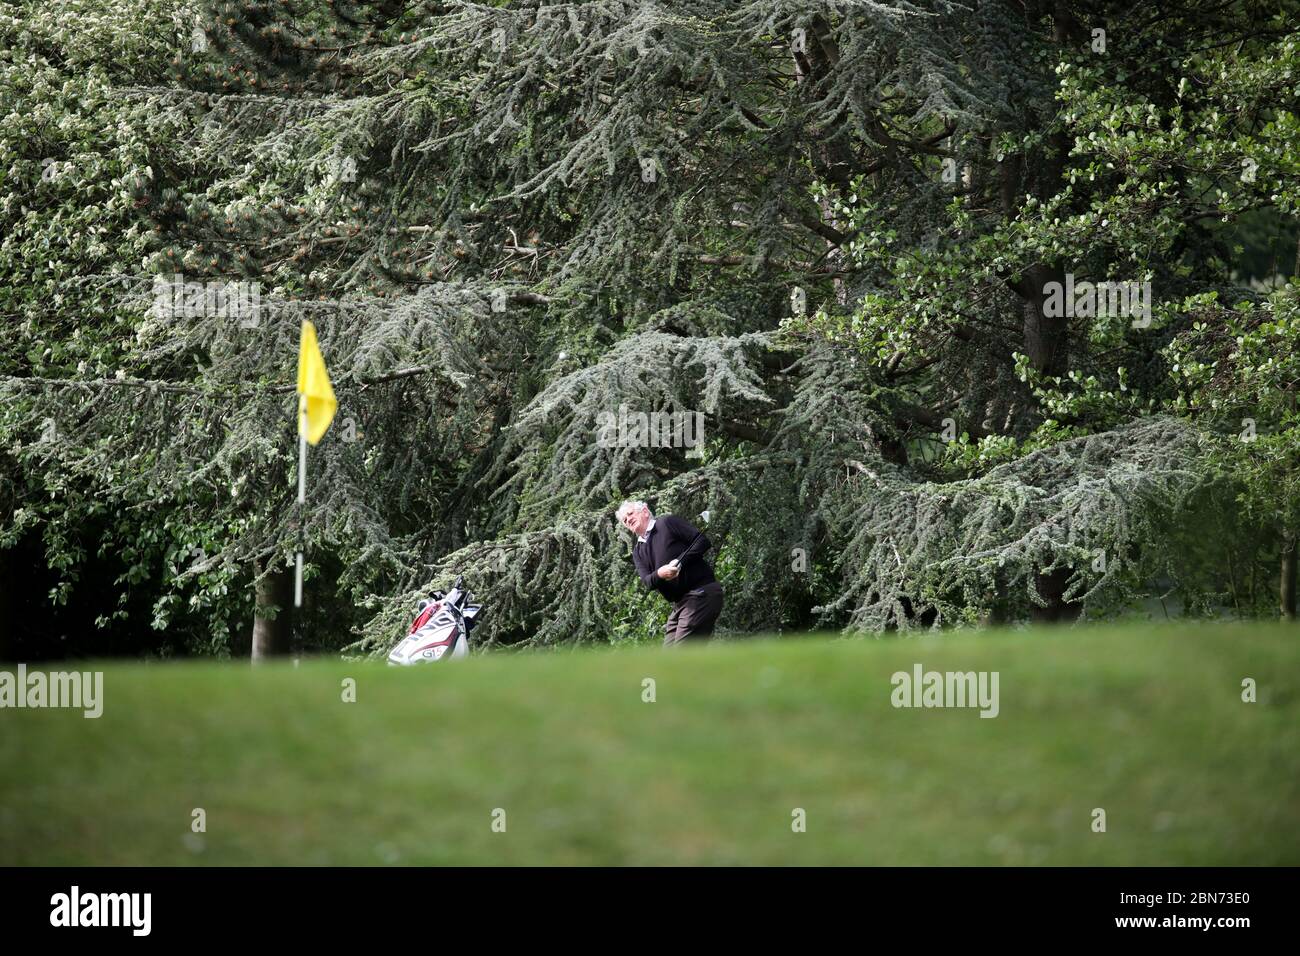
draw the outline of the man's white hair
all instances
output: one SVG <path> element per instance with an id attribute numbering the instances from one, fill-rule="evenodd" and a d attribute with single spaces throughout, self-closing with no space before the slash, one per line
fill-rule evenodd
<path id="1" fill-rule="evenodd" d="M 645 508 L 648 512 L 649 508 L 646 502 L 628 500 L 621 503 L 618 508 L 616 514 L 616 518 L 621 522 L 627 513 Z"/>

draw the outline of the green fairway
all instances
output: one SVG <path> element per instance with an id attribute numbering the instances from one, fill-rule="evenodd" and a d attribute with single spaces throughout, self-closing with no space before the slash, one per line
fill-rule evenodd
<path id="1" fill-rule="evenodd" d="M 1300 864 L 1300 635 L 1283 627 L 1189 625 L 947 635 L 885 640 L 749 639 L 668 652 L 655 648 L 487 656 L 453 664 L 404 669 L 326 660 L 252 668 L 246 663 L 106 664 L 101 718 L 70 710 L 0 709 L 0 864 L 1116 864 Z M 895 709 L 890 676 L 918 664 L 928 671 L 999 671 L 999 714 L 984 720 L 976 709 Z M 1242 702 L 1242 680 L 1256 680 L 1258 702 Z M 1093 808 L 1105 809 L 1106 833 L 1093 832 Z M 190 832 L 195 808 L 206 814 L 206 833 Z M 791 830 L 796 807 L 806 813 L 806 833 Z M 356 681 L 356 702 L 342 700 L 345 677 Z M 655 702 L 642 701 L 645 678 L 655 680 Z M 504 810 L 505 833 L 492 829 L 497 809 Z"/>

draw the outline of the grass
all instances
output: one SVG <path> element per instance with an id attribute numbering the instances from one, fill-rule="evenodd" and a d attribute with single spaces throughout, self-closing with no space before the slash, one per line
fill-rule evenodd
<path id="1" fill-rule="evenodd" d="M 749 639 L 667 652 L 657 648 L 492 656 L 408 670 L 322 659 L 265 666 L 213 662 L 91 665 L 104 670 L 104 714 L 95 721 L 68 710 L 0 710 L 0 864 L 142 865 L 357 864 L 932 864 L 1239 865 L 1300 864 L 1300 633 L 1280 627 L 1193 625 L 998 632 L 881 640 Z M 971 709 L 894 709 L 890 676 L 917 663 L 932 671 L 999 671 L 1000 714 L 987 720 Z M 1257 703 L 1241 701 L 1245 677 L 1257 681 Z M 206 813 L 206 833 L 190 832 L 195 808 Z M 1106 833 L 1092 832 L 1094 807 L 1106 812 Z M 342 701 L 344 678 L 356 680 L 356 702 Z M 792 832 L 794 809 L 806 812 L 806 833 Z M 643 702 L 643 679 L 655 680 L 655 703 Z M 505 833 L 491 829 L 496 808 L 505 810 Z"/>

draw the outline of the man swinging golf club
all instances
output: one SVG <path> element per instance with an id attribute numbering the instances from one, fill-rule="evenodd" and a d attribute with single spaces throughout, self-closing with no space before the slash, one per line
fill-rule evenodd
<path id="1" fill-rule="evenodd" d="M 708 639 L 722 609 L 724 593 L 704 555 L 711 546 L 709 539 L 689 523 L 673 515 L 655 517 L 644 501 L 625 501 L 617 508 L 617 520 L 637 537 L 633 558 L 639 577 L 645 586 L 658 592 L 674 606 L 665 626 L 664 647 L 674 646 L 688 639 Z"/>

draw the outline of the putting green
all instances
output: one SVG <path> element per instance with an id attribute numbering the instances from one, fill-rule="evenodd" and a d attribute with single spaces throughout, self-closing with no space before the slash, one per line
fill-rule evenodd
<path id="1" fill-rule="evenodd" d="M 77 670 L 104 670 L 101 718 L 87 720 L 78 709 L 0 709 L 0 864 L 944 864 L 1300 864 L 1300 632 L 1279 626 L 1188 625 L 990 632 L 876 640 L 744 639 L 706 646 L 495 655 L 409 670 L 323 659 L 251 668 L 247 663 L 81 664 Z M 893 706 L 893 674 L 998 672 L 996 717 L 984 718 L 977 707 Z M 1255 703 L 1241 700 L 1247 677 L 1255 682 Z"/>

